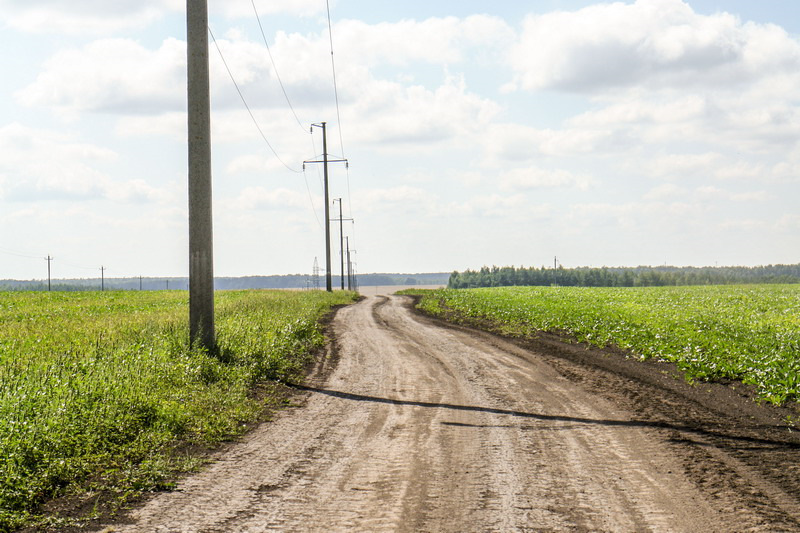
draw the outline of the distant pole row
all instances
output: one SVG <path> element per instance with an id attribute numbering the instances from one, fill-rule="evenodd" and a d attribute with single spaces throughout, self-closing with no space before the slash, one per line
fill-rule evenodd
<path id="1" fill-rule="evenodd" d="M 343 225 L 343 221 L 353 221 L 353 218 L 343 218 L 342 211 L 342 198 L 337 198 L 332 201 L 339 203 L 339 216 L 338 220 L 340 229 L 340 248 L 341 270 L 341 289 L 345 290 L 345 251 L 344 246 Z M 348 291 L 349 289 L 349 279 L 348 281 Z"/>
<path id="2" fill-rule="evenodd" d="M 324 215 L 325 219 L 326 262 L 326 290 L 331 293 L 332 289 L 331 247 L 330 238 L 330 209 L 328 169 L 328 163 L 337 162 L 343 162 L 347 165 L 347 159 L 329 159 L 327 149 L 327 135 L 326 122 L 311 125 L 311 133 L 314 127 L 321 128 L 323 135 L 323 160 L 307 160 L 303 162 L 303 168 L 310 163 L 323 163 L 323 182 L 325 209 Z"/>

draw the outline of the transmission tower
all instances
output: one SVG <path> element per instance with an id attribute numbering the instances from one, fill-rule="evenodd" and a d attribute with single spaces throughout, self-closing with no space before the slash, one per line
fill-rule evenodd
<path id="1" fill-rule="evenodd" d="M 315 290 L 320 290 L 320 272 L 319 274 L 320 269 L 318 263 L 317 257 L 315 257 L 313 267 L 312 285 Z"/>

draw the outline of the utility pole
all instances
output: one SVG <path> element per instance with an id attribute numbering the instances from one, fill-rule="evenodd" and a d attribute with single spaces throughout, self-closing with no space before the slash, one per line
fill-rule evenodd
<path id="1" fill-rule="evenodd" d="M 347 247 L 346 251 L 347 257 L 347 277 L 348 281 L 347 285 L 348 287 L 348 291 L 352 290 L 352 268 L 350 256 L 349 239 L 349 235 L 347 238 Z"/>
<path id="2" fill-rule="evenodd" d="M 555 256 L 554 259 L 554 272 L 553 276 L 554 282 L 554 286 L 557 286 L 557 256 Z"/>
<path id="3" fill-rule="evenodd" d="M 51 261 L 54 259 L 48 255 L 45 259 L 47 261 L 48 269 L 48 291 L 51 291 Z"/>
<path id="4" fill-rule="evenodd" d="M 345 286 L 344 277 L 345 252 L 344 248 L 343 225 L 343 221 L 353 221 L 353 218 L 343 218 L 342 213 L 342 198 L 338 198 L 333 200 L 333 202 L 339 202 L 340 209 L 339 210 L 339 216 L 338 221 L 340 225 L 340 245 L 341 267 L 341 288 L 343 291 Z"/>
<path id="5" fill-rule="evenodd" d="M 341 197 L 332 201 L 335 202 L 338 200 L 339 206 L 339 214 L 340 236 L 340 260 L 341 264 L 340 275 L 341 288 L 343 291 L 345 286 L 344 273 L 344 247 L 343 230 L 342 207 L 342 201 Z"/>
<path id="6" fill-rule="evenodd" d="M 308 160 L 303 162 L 303 167 L 305 170 L 305 164 L 310 163 L 323 163 L 324 189 L 325 215 L 326 262 L 326 291 L 332 292 L 332 281 L 330 243 L 330 219 L 329 206 L 330 206 L 328 181 L 328 162 L 344 162 L 348 164 L 346 159 L 329 160 L 327 150 L 326 122 L 322 122 L 318 124 L 312 124 L 310 130 L 313 134 L 313 128 L 317 127 L 322 129 L 323 137 L 323 160 Z"/>
<path id="7" fill-rule="evenodd" d="M 189 216 L 189 267 L 190 337 L 192 342 L 198 341 L 209 351 L 213 351 L 215 347 L 213 255 L 211 159 L 208 36 L 208 9 L 207 0 L 187 0 L 187 52 L 188 146 Z"/>
<path id="8" fill-rule="evenodd" d="M 105 267 L 103 266 L 100 267 L 101 273 L 101 291 L 104 291 L 104 273 Z"/>
<path id="9" fill-rule="evenodd" d="M 142 291 L 142 277 L 140 274 L 139 279 L 139 290 Z"/>

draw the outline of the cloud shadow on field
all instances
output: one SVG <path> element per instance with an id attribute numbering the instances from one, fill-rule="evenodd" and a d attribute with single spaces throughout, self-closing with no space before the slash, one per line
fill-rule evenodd
<path id="1" fill-rule="evenodd" d="M 763 446 L 762 450 L 773 449 L 800 449 L 800 444 L 790 441 L 783 441 L 746 435 L 739 435 L 710 430 L 697 426 L 658 421 L 598 419 L 560 415 L 551 415 L 495 408 L 386 398 L 364 395 L 294 384 L 295 389 L 352 401 L 429 408 L 486 413 L 533 420 L 546 421 L 569 422 L 582 425 L 595 425 L 613 427 L 645 428 L 671 430 L 686 434 L 715 439 L 714 443 L 700 442 L 672 437 L 670 441 L 681 441 L 697 445 L 730 448 L 739 448 L 743 442 Z M 445 423 L 452 426 L 479 427 L 465 424 Z M 722 439 L 728 442 L 720 443 L 718 439 Z"/>

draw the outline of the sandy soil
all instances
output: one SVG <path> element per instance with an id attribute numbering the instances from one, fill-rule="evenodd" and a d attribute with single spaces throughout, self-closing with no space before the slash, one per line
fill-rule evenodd
<path id="1" fill-rule="evenodd" d="M 800 531 L 800 439 L 780 422 L 781 412 L 759 407 L 728 387 L 691 387 L 664 367 L 628 361 L 618 354 L 594 352 L 553 339 L 517 342 L 460 327 L 450 327 L 414 313 L 409 297 L 373 296 L 339 311 L 331 327 L 335 342 L 297 397 L 300 406 L 286 410 L 230 448 L 202 472 L 183 481 L 177 491 L 160 494 L 128 516 L 127 523 L 110 526 L 105 531 L 189 532 L 336 531 L 464 532 L 473 531 Z"/>

